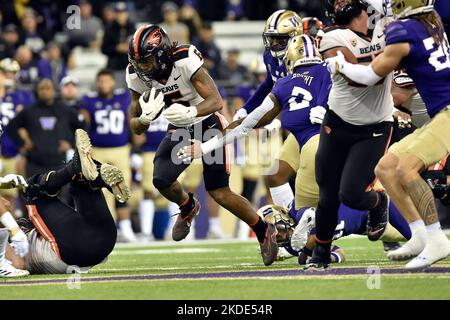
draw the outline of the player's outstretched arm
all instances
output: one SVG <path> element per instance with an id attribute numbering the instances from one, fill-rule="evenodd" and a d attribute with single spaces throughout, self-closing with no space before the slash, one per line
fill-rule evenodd
<path id="1" fill-rule="evenodd" d="M 184 161 L 189 162 L 193 159 L 202 157 L 202 155 L 209 153 L 216 149 L 220 148 L 225 145 L 231 143 L 237 139 L 246 135 L 254 128 L 259 128 L 271 122 L 282 110 L 277 98 L 273 94 L 269 94 L 265 99 L 262 104 L 251 113 L 235 128 L 225 134 L 221 139 L 217 136 L 201 144 L 199 141 L 193 141 L 192 145 L 181 148 L 178 153 L 178 157 Z"/>
<path id="2" fill-rule="evenodd" d="M 349 63 L 344 55 L 341 51 L 338 51 L 336 57 L 326 59 L 327 67 L 331 74 L 342 74 L 352 81 L 365 85 L 372 86 L 376 84 L 399 66 L 403 58 L 409 54 L 410 46 L 406 43 L 400 43 L 396 44 L 393 44 L 386 47 L 383 53 L 376 57 L 374 61 L 368 66 L 364 65 Z"/>

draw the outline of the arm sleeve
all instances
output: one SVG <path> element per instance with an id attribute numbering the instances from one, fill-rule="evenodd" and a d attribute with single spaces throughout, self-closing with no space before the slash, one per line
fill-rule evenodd
<path id="1" fill-rule="evenodd" d="M 264 82 L 260 84 L 253 96 L 252 96 L 248 99 L 243 107 L 247 112 L 247 113 L 251 113 L 254 110 L 259 106 L 261 105 L 264 99 L 271 91 L 273 87 L 273 81 L 269 72 L 267 72 L 267 74 L 266 78 Z"/>
<path id="2" fill-rule="evenodd" d="M 274 103 L 270 97 L 271 96 L 266 96 L 262 104 L 247 116 L 240 125 L 235 128 L 229 132 L 221 138 L 216 137 L 204 143 L 202 143 L 201 148 L 203 153 L 206 154 L 227 144 L 234 142 L 234 140 L 238 139 L 248 134 L 266 114 L 274 108 Z"/>
<path id="3" fill-rule="evenodd" d="M 377 75 L 374 71 L 371 65 L 365 66 L 367 65 L 354 64 L 345 62 L 343 68 L 339 71 L 346 76 L 351 80 L 357 83 L 365 85 L 372 86 L 379 82 L 383 78 Z"/>

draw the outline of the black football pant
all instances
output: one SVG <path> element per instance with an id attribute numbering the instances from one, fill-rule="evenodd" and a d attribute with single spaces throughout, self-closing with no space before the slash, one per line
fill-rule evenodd
<path id="1" fill-rule="evenodd" d="M 86 182 L 70 182 L 69 191 L 75 204 L 75 209 L 63 202 L 57 197 L 53 197 L 42 194 L 28 201 L 27 206 L 29 218 L 41 236 L 51 243 L 52 248 L 66 264 L 82 267 L 94 266 L 102 262 L 112 251 L 116 242 L 117 234 L 116 226 L 101 190 L 93 190 Z M 39 184 L 45 177 L 46 175 L 36 175 L 26 180 L 29 184 Z"/>
<path id="2" fill-rule="evenodd" d="M 344 121 L 330 109 L 325 116 L 321 129 L 319 146 L 316 156 L 316 177 L 320 190 L 320 196 L 316 216 L 316 235 L 319 240 L 328 241 L 332 239 L 338 220 L 338 209 L 341 202 L 350 207 L 359 210 L 370 210 L 377 206 L 378 194 L 371 188 L 375 182 L 374 168 L 387 149 L 392 133 L 392 122 L 383 122 L 372 125 L 358 126 L 350 124 Z"/>

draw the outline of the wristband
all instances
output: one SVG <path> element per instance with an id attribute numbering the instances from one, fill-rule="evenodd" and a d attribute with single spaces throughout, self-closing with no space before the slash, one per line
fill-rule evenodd
<path id="1" fill-rule="evenodd" d="M 223 139 L 219 139 L 218 136 L 214 136 L 213 138 L 201 144 L 200 146 L 203 154 L 207 154 L 214 150 L 223 146 Z"/>

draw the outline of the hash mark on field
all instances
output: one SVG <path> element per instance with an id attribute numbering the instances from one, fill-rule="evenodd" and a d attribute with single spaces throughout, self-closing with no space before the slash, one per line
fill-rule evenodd
<path id="1" fill-rule="evenodd" d="M 180 254 L 187 253 L 213 253 L 222 252 L 223 250 L 222 249 L 212 248 L 179 248 L 173 249 L 175 248 L 172 248 L 168 249 L 148 249 L 134 250 L 118 251 L 114 251 L 109 255 L 129 255 L 133 254 L 139 255 L 162 254 L 172 254 L 176 253 Z"/>

